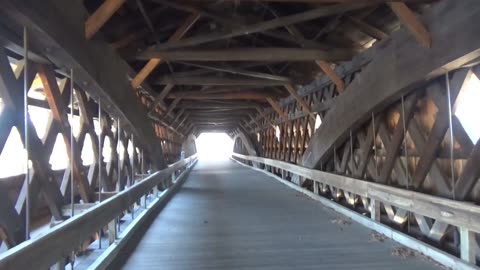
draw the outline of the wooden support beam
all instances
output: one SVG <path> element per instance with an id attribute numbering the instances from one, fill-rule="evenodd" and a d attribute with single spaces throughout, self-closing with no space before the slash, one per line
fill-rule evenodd
<path id="1" fill-rule="evenodd" d="M 244 78 L 233 78 L 213 76 L 205 77 L 200 76 L 196 77 L 183 77 L 169 76 L 165 76 L 160 78 L 153 83 L 155 85 L 191 85 L 214 86 L 273 86 L 281 86 L 285 84 L 285 81 L 269 80 L 264 79 Z"/>
<path id="2" fill-rule="evenodd" d="M 182 100 L 183 96 L 184 95 L 179 95 L 179 96 L 174 99 L 174 100 L 170 105 L 164 115 L 164 118 L 172 112 L 173 112 L 173 111 L 176 107 L 178 103 Z"/>
<path id="3" fill-rule="evenodd" d="M 442 102 L 436 103 L 438 110 L 437 116 L 432 128 L 428 139 L 423 149 L 419 160 L 418 161 L 415 172 L 412 179 L 413 185 L 416 189 L 420 188 L 424 182 L 426 177 L 430 170 L 430 169 L 435 162 L 437 157 L 438 151 L 444 139 L 446 133 L 449 128 L 449 112 L 447 96 L 442 94 L 445 90 L 442 86 L 435 84 L 431 86 L 431 92 L 438 92 Z M 455 105 L 455 101 L 465 83 L 472 74 L 472 72 L 466 69 L 456 71 L 450 82 L 451 94 L 451 106 Z"/>
<path id="4" fill-rule="evenodd" d="M 280 48 L 276 47 L 264 48 L 258 48 L 238 48 L 211 50 L 169 50 L 151 49 L 137 54 L 133 59 L 140 60 L 160 59 L 174 61 L 259 61 L 272 62 L 295 61 L 311 61 L 315 60 L 336 61 L 344 61 L 349 60 L 357 53 L 349 49 L 334 49 L 328 50 L 301 48 Z"/>
<path id="5" fill-rule="evenodd" d="M 148 145 L 145 149 L 147 155 L 152 155 L 153 168 L 161 168 L 165 166 L 162 151 L 150 122 L 145 120 L 147 115 L 135 94 L 131 89 L 130 81 L 126 80 L 126 76 L 134 76 L 134 72 L 128 64 L 103 40 L 89 41 L 85 39 L 84 27 L 85 23 L 85 16 L 78 16 L 85 13 L 85 7 L 81 1 L 69 1 L 55 0 L 47 1 L 25 0 L 20 5 L 18 1 L 10 0 L 2 0 L 2 9 L 12 23 L 25 26 L 36 31 L 30 31 L 32 46 L 39 48 L 55 48 L 55 50 L 43 50 L 42 54 L 57 66 L 74 69 L 76 81 L 95 100 L 101 99 L 103 107 L 108 114 L 122 121 L 122 128 L 133 133 L 143 145 Z"/>
<path id="6" fill-rule="evenodd" d="M 356 17 L 352 16 L 347 16 L 347 19 L 356 26 L 363 32 L 368 35 L 378 40 L 382 40 L 388 37 L 388 35 L 380 29 L 371 25 L 360 19 Z"/>
<path id="7" fill-rule="evenodd" d="M 177 120 L 178 121 L 185 111 L 185 109 L 180 109 L 180 110 L 176 115 L 176 116 L 172 121 L 171 123 L 170 121 L 170 125 L 172 125 L 176 124 Z M 177 106 L 178 108 L 178 105 Z"/>
<path id="8" fill-rule="evenodd" d="M 480 161 L 480 138 L 476 143 L 461 174 L 459 178 L 455 184 L 455 188 L 454 190 L 455 194 L 455 198 L 459 200 L 465 200 L 472 191 L 480 176 L 480 167 L 478 165 Z"/>
<path id="9" fill-rule="evenodd" d="M 424 13 L 423 20 L 430 30 L 434 42 L 431 50 L 426 50 L 415 41 L 405 38 L 410 34 L 405 30 L 401 30 L 383 47 L 376 51 L 376 59 L 362 70 L 362 75 L 351 82 L 344 94 L 339 96 L 334 107 L 332 107 L 324 118 L 321 127 L 315 131 L 307 150 L 303 155 L 302 164 L 307 167 L 313 167 L 318 166 L 323 158 L 327 158 L 333 145 L 342 141 L 347 138 L 349 130 L 357 128 L 371 117 L 371 113 L 390 104 L 392 100 L 397 100 L 402 95 L 415 88 L 421 83 L 462 66 L 480 56 L 480 39 L 474 22 L 480 22 L 480 8 L 475 0 L 467 0 L 463 1 L 446 1 L 438 2 Z M 452 40 L 455 40 L 455 50 L 452 50 Z"/>
<path id="10" fill-rule="evenodd" d="M 174 84 L 167 84 L 160 93 L 155 98 L 155 99 L 151 105 L 150 109 L 150 113 L 153 113 L 158 105 L 160 105 L 162 109 L 166 109 L 165 105 L 163 102 L 163 100 L 168 94 L 174 86 Z"/>
<path id="11" fill-rule="evenodd" d="M 401 2 L 389 2 L 389 5 L 392 10 L 397 16 L 401 22 L 405 25 L 415 37 L 420 44 L 425 47 L 429 48 L 431 47 L 432 39 L 430 34 L 426 28 L 413 12 L 405 3 Z"/>
<path id="12" fill-rule="evenodd" d="M 258 107 L 259 103 L 252 102 L 230 101 L 214 102 L 205 101 L 201 103 L 190 101 L 183 101 L 177 106 L 180 108 L 195 110 L 208 109 L 254 109 Z"/>
<path id="13" fill-rule="evenodd" d="M 286 84 L 285 87 L 287 90 L 295 99 L 301 106 L 303 111 L 308 115 L 314 119 L 314 116 L 312 115 L 312 111 L 310 106 L 308 104 L 297 92 L 295 88 L 292 84 Z"/>
<path id="14" fill-rule="evenodd" d="M 7 193 L 7 189 L 3 188 L 0 191 L 0 227 L 3 231 L 4 236 L 2 237 L 8 247 L 12 247 L 19 244 L 25 240 L 25 227 L 24 222 L 21 217 L 17 212 Z"/>
<path id="15" fill-rule="evenodd" d="M 30 117 L 27 117 L 28 143 L 30 148 L 29 157 L 32 162 L 32 166 L 33 172 L 28 180 L 30 184 L 30 192 L 41 192 L 54 218 L 58 220 L 61 219 L 60 205 L 63 201 L 63 197 L 55 182 L 51 181 L 52 177 L 52 173 L 49 165 L 46 147 L 38 137 Z M 20 64 L 17 68 L 16 73 L 13 72 L 6 54 L 4 50 L 0 50 L 0 92 L 5 105 L 1 114 L 9 117 L 6 119 L 11 119 L 9 131 L 15 124 L 20 134 L 25 134 L 25 126 L 23 110 L 23 96 L 22 92 L 23 86 L 22 84 L 23 80 L 24 64 Z M 26 193 L 27 179 L 24 180 L 19 193 L 15 207 L 12 211 L 20 213 L 25 211 L 26 201 Z M 35 71 L 32 67 L 28 75 L 27 88 L 30 88 L 35 75 Z M 34 205 L 39 196 L 33 196 L 31 204 Z M 46 138 L 49 138 L 48 131 L 56 128 L 47 128 Z M 22 143 L 25 145 L 25 137 L 21 135 Z M 15 73 L 19 74 L 18 81 Z M 8 123 L 4 122 L 5 126 Z"/>
<path id="16" fill-rule="evenodd" d="M 475 232 L 463 227 L 459 227 L 460 235 L 460 258 L 472 264 L 476 264 L 476 256 L 478 247 L 475 235 Z"/>
<path id="17" fill-rule="evenodd" d="M 392 138 L 390 144 L 386 145 L 387 155 L 381 170 L 379 182 L 391 184 L 390 183 L 391 178 L 390 178 L 392 170 L 398 157 L 399 152 L 406 133 L 403 129 L 403 123 L 405 123 L 405 127 L 408 128 L 410 120 L 412 119 L 418 95 L 414 93 L 405 99 L 404 106 L 404 115 L 401 113 L 396 127 Z"/>
<path id="18" fill-rule="evenodd" d="M 186 113 L 185 112 L 184 117 L 180 122 L 175 129 L 178 130 L 187 119 L 189 116 L 189 115 L 190 114 Z"/>
<path id="19" fill-rule="evenodd" d="M 283 118 L 286 122 L 289 121 L 288 116 L 281 108 L 272 98 L 269 97 L 265 99 L 270 103 L 270 104 L 275 111 Z"/>
<path id="20" fill-rule="evenodd" d="M 63 102 L 59 88 L 52 68 L 45 65 L 37 65 L 38 74 L 42 82 L 43 88 L 54 119 L 59 123 L 60 131 L 64 140 L 67 149 L 66 150 L 70 160 L 72 160 L 73 166 L 73 171 L 79 190 L 79 192 L 84 202 L 89 202 L 91 199 L 92 192 L 84 172 L 81 160 L 81 151 L 75 139 L 71 140 L 70 134 L 71 130 L 69 122 L 67 118 L 67 107 Z"/>
<path id="21" fill-rule="evenodd" d="M 244 91 L 240 92 L 224 93 L 214 94 L 190 93 L 187 95 L 180 93 L 170 93 L 166 98 L 173 99 L 183 95 L 183 100 L 227 100 L 242 99 L 261 100 L 275 96 L 274 94 L 268 92 L 248 91 Z"/>
<path id="22" fill-rule="evenodd" d="M 156 67 L 164 60 L 160 57 L 156 57 L 152 59 L 148 59 L 149 61 L 136 76 L 131 82 L 132 87 L 135 89 L 139 87 Z M 168 42 L 172 42 L 180 40 L 188 31 L 195 23 L 200 17 L 200 15 L 196 13 L 189 15 L 185 21 L 175 32 L 169 39 Z"/>
<path id="23" fill-rule="evenodd" d="M 273 123 L 268 117 L 265 113 L 261 108 L 257 106 L 256 108 L 255 106 L 255 108 L 259 114 L 260 114 L 262 118 L 264 118 L 267 123 L 269 123 L 270 126 L 274 128 L 276 126 Z"/>
<path id="24" fill-rule="evenodd" d="M 283 76 L 279 76 L 271 74 L 265 73 L 246 70 L 238 68 L 216 66 L 199 64 L 182 62 L 182 64 L 189 66 L 196 67 L 209 70 L 222 72 L 229 73 L 237 75 L 242 75 L 250 77 L 265 79 L 269 80 L 273 80 L 286 82 L 290 82 L 289 78 Z"/>
<path id="25" fill-rule="evenodd" d="M 85 23 L 85 38 L 88 40 L 92 38 L 94 34 L 98 32 L 99 30 L 108 20 L 125 2 L 125 0 L 105 0 L 97 10 L 89 17 Z"/>
<path id="26" fill-rule="evenodd" d="M 343 81 L 335 72 L 331 67 L 331 66 L 328 62 L 321 60 L 315 60 L 316 63 L 321 69 L 325 74 L 325 75 L 329 77 L 332 82 L 337 86 L 337 91 L 340 93 L 344 91 L 345 89 L 345 84 Z"/>
<path id="27" fill-rule="evenodd" d="M 182 40 L 184 41 L 171 42 L 165 43 L 157 46 L 158 49 L 170 49 L 197 45 L 219 40 L 232 38 L 236 37 L 265 31 L 286 26 L 319 18 L 331 16 L 337 14 L 364 8 L 372 4 L 370 3 L 356 3 L 354 4 L 350 3 L 348 4 L 342 4 L 325 6 L 304 12 L 277 18 L 268 21 L 264 21 L 256 24 L 241 27 L 219 33 L 215 33 L 197 36 Z"/>

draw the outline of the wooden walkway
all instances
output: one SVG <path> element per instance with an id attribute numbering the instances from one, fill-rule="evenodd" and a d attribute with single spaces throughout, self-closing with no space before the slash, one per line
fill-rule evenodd
<path id="1" fill-rule="evenodd" d="M 340 215 L 269 177 L 261 173 L 241 166 L 231 161 L 212 163 L 200 161 L 193 170 L 184 186 L 153 222 L 123 267 L 125 269 L 276 269 L 434 269 L 439 267 L 422 258 L 414 257 L 403 258 L 391 254 L 399 245 L 389 240 L 381 242 L 373 240 L 371 231 L 359 224 L 351 223 Z"/>

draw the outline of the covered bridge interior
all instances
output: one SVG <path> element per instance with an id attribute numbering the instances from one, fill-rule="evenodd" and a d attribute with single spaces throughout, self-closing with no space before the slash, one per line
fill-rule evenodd
<path id="1" fill-rule="evenodd" d="M 181 0 L 0 0 L 0 269 L 352 269 L 426 269 L 444 267 L 455 269 L 477 269 L 479 265 L 480 201 L 480 32 L 480 1 L 474 0 Z M 224 133 L 234 142 L 230 160 L 215 163 L 198 160 L 196 138 L 209 133 Z M 221 147 L 213 141 L 206 148 Z"/>

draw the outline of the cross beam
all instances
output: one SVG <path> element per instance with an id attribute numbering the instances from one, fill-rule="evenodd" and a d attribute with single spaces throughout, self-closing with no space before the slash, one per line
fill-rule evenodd
<path id="1" fill-rule="evenodd" d="M 293 61 L 305 61 L 322 60 L 335 62 L 336 61 L 344 61 L 349 60 L 354 56 L 356 52 L 350 49 L 334 49 L 328 50 L 300 48 L 287 48 L 272 47 L 268 48 L 238 48 L 211 50 L 173 50 L 151 49 L 137 54 L 133 60 L 148 60 L 157 58 L 172 61 L 259 61 L 272 62 Z"/>

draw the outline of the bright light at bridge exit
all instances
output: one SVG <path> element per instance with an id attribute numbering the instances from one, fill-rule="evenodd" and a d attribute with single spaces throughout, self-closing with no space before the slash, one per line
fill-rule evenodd
<path id="1" fill-rule="evenodd" d="M 227 134 L 223 133 L 203 133 L 199 135 L 196 141 L 196 145 L 199 159 L 216 161 L 217 160 L 227 160 L 231 155 L 233 151 L 233 141 Z"/>

